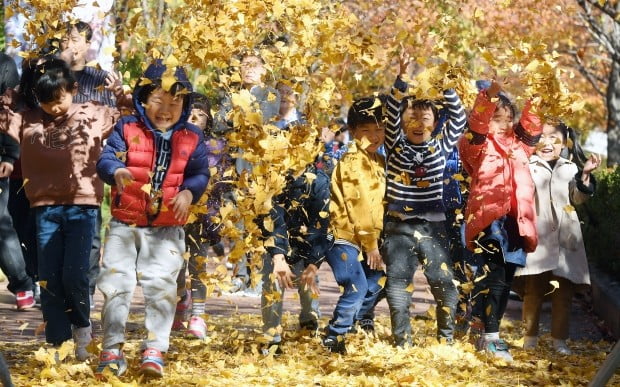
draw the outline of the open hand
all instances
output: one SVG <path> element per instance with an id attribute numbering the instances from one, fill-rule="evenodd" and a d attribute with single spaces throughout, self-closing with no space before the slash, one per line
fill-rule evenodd
<path id="1" fill-rule="evenodd" d="M 132 173 L 126 168 L 118 168 L 114 173 L 114 178 L 118 191 L 122 192 L 127 185 L 131 184 L 134 180 Z"/>
<path id="2" fill-rule="evenodd" d="M 373 270 L 382 270 L 383 268 L 383 261 L 379 251 L 379 249 L 375 249 L 366 253 L 366 257 L 369 268 Z"/>
<path id="3" fill-rule="evenodd" d="M 408 69 L 411 61 L 410 56 L 403 48 L 399 56 L 399 76 L 403 76 L 408 74 Z"/>
<path id="4" fill-rule="evenodd" d="M 283 289 L 287 288 L 294 289 L 293 281 L 295 277 L 285 259 L 284 254 L 276 254 L 273 258 L 274 263 L 274 267 L 273 271 L 281 288 Z"/>
<path id="5" fill-rule="evenodd" d="M 193 196 L 190 190 L 185 189 L 176 194 L 176 195 L 171 201 L 172 209 L 175 215 L 175 219 L 182 221 L 188 217 L 189 213 L 189 208 L 191 204 Z"/>
<path id="6" fill-rule="evenodd" d="M 319 295 L 320 291 L 318 286 L 315 280 L 317 274 L 318 268 L 315 264 L 311 264 L 306 267 L 300 278 L 300 282 L 299 286 L 304 290 L 309 288 L 313 294 Z"/>
<path id="7" fill-rule="evenodd" d="M 497 80 L 492 80 L 491 85 L 487 90 L 486 92 L 488 97 L 490 98 L 494 98 L 498 96 L 502 89 L 501 84 L 496 81 Z"/>
<path id="8" fill-rule="evenodd" d="M 115 71 L 111 71 L 113 72 L 109 72 L 105 80 L 105 88 L 113 93 L 116 97 L 123 95 L 124 93 L 122 84 L 120 74 Z"/>

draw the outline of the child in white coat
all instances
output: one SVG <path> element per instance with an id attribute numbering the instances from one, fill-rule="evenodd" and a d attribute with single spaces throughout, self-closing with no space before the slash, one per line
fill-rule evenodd
<path id="1" fill-rule="evenodd" d="M 569 333 L 570 309 L 574 290 L 577 285 L 590 283 L 589 272 L 579 219 L 573 205 L 581 204 L 594 193 L 595 183 L 591 174 L 600 164 L 600 158 L 595 154 L 586 159 L 575 138 L 573 130 L 561 123 L 545 124 L 536 153 L 530 160 L 530 170 L 536 189 L 535 193 L 539 242 L 535 251 L 527 255 L 526 266 L 517 270 L 516 275 L 523 276 L 524 283 L 523 308 L 523 319 L 525 327 L 524 349 L 536 348 L 539 329 L 539 320 L 543 298 L 550 293 L 552 302 L 552 326 L 551 331 L 554 349 L 560 354 L 571 354 L 566 342 Z M 569 159 L 559 156 L 565 147 L 569 150 Z"/>

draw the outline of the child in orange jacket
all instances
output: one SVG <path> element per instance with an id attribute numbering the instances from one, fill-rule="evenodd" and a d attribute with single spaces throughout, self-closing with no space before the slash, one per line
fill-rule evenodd
<path id="1" fill-rule="evenodd" d="M 474 253 L 478 268 L 478 280 L 474 289 L 473 315 L 479 325 L 484 324 L 484 333 L 477 342 L 477 348 L 507 361 L 513 360 L 506 344 L 499 336 L 500 323 L 507 304 L 511 284 L 516 268 L 524 266 L 526 254 L 535 250 L 537 243 L 536 223 L 534 204 L 534 186 L 529 168 L 529 158 L 533 153 L 542 131 L 540 120 L 532 111 L 530 101 L 526 105 L 518 123 L 514 124 L 516 112 L 511 102 L 501 91 L 500 85 L 494 81 L 487 89 L 480 91 L 469 119 L 469 132 L 460 139 L 459 146 L 464 167 L 472 178 L 469 198 L 466 207 L 464 232 L 466 247 Z"/>

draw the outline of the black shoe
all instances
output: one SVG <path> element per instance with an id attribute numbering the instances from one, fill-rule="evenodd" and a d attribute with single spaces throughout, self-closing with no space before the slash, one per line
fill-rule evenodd
<path id="1" fill-rule="evenodd" d="M 358 322 L 360 329 L 366 332 L 371 333 L 369 332 L 374 332 L 375 328 L 374 327 L 374 321 L 371 319 L 362 319 L 358 321 Z"/>
<path id="2" fill-rule="evenodd" d="M 276 343 L 274 342 L 270 342 L 269 344 L 263 345 L 260 349 L 260 353 L 264 356 L 268 356 L 271 352 L 275 356 L 279 356 L 283 354 L 283 352 L 281 346 L 281 342 Z"/>
<path id="3" fill-rule="evenodd" d="M 318 323 L 316 320 L 312 320 L 308 321 L 300 322 L 300 328 L 303 330 L 307 330 L 312 332 L 316 332 L 318 329 L 319 328 Z"/>
<path id="4" fill-rule="evenodd" d="M 335 353 L 342 354 L 346 354 L 346 349 L 344 339 L 342 336 L 334 337 L 336 336 L 328 336 L 323 339 L 323 344 L 330 352 Z"/>

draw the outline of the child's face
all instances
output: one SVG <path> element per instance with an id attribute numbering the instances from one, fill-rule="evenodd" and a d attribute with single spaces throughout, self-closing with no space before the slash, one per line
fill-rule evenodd
<path id="1" fill-rule="evenodd" d="M 367 124 L 362 124 L 353 129 L 353 137 L 363 144 L 365 143 L 364 138 L 369 142 L 369 145 L 364 149 L 371 153 L 375 153 L 378 149 L 384 142 L 385 136 L 385 129 L 382 124 L 370 123 L 365 123 Z"/>
<path id="2" fill-rule="evenodd" d="M 90 47 L 90 43 L 86 40 L 85 33 L 80 33 L 77 28 L 73 27 L 69 33 L 61 41 L 60 46 L 61 50 L 70 49 L 72 54 L 71 64 L 82 63 L 86 63 L 86 55 Z"/>
<path id="3" fill-rule="evenodd" d="M 201 109 L 196 108 L 192 108 L 190 116 L 188 121 L 203 130 L 206 128 L 208 120 L 208 116 L 206 112 Z"/>
<path id="4" fill-rule="evenodd" d="M 52 116 L 56 117 L 61 116 L 67 113 L 72 104 L 73 96 L 75 93 L 70 92 L 63 89 L 62 93 L 60 95 L 56 100 L 49 102 L 43 103 L 39 103 L 39 105 L 44 112 Z"/>
<path id="5" fill-rule="evenodd" d="M 512 135 L 513 131 L 513 121 L 514 117 L 510 109 L 499 107 L 495 111 L 489 125 L 489 133 L 495 136 L 506 137 Z"/>
<path id="6" fill-rule="evenodd" d="M 423 109 L 425 108 L 407 108 L 402 114 L 403 129 L 408 140 L 413 144 L 420 144 L 429 140 L 434 129 L 435 121 L 433 111 L 429 108 Z"/>
<path id="7" fill-rule="evenodd" d="M 179 121 L 183 111 L 183 104 L 184 100 L 182 95 L 173 96 L 170 92 L 165 92 L 162 88 L 154 90 L 149 96 L 145 108 L 145 114 L 155 129 L 162 131 L 166 131 Z"/>
<path id="8" fill-rule="evenodd" d="M 280 105 L 279 112 L 280 116 L 284 116 L 296 108 L 297 99 L 293 91 L 290 87 L 282 87 L 277 89 L 280 94 Z"/>
<path id="9" fill-rule="evenodd" d="M 266 74 L 266 70 L 262 61 L 261 58 L 254 56 L 245 56 L 241 62 L 241 66 L 240 73 L 242 81 L 245 86 L 250 86 L 258 85 L 262 83 L 262 77 Z"/>
<path id="10" fill-rule="evenodd" d="M 564 146 L 564 138 L 561 131 L 557 130 L 555 126 L 546 123 L 543 127 L 543 132 L 537 147 L 536 154 L 542 159 L 546 161 L 550 161 L 558 159 Z"/>

